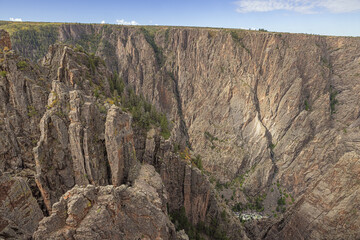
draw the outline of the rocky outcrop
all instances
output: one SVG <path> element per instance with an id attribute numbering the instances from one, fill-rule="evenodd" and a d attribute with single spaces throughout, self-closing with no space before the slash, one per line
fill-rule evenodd
<path id="1" fill-rule="evenodd" d="M 75 179 L 73 169 L 73 161 L 71 157 L 68 130 L 68 119 L 60 106 L 60 102 L 63 103 L 70 98 L 68 92 L 62 90 L 67 88 L 65 85 L 57 81 L 53 81 L 53 90 L 49 98 L 49 103 L 50 109 L 48 109 L 42 118 L 40 124 L 40 129 L 41 135 L 39 141 L 34 149 L 34 154 L 36 166 L 36 181 L 44 200 L 47 210 L 51 213 L 52 204 L 56 202 L 64 192 L 72 188 L 75 184 Z"/>
<path id="2" fill-rule="evenodd" d="M 39 207 L 36 200 L 32 195 L 32 193 L 28 185 L 25 180 L 19 177 L 13 177 L 8 173 L 0 173 L 0 238 L 9 239 L 30 239 L 34 231 L 37 229 L 39 221 L 43 218 L 43 214 Z"/>
<path id="3" fill-rule="evenodd" d="M 80 185 L 85 185 L 89 184 L 98 185 L 106 185 L 110 183 L 110 172 L 108 171 L 107 154 L 105 146 L 104 131 L 104 120 L 101 116 L 101 114 L 94 98 L 85 95 L 79 90 L 70 91 L 70 110 L 69 114 L 70 124 L 68 129 L 70 149 L 71 152 L 76 183 Z"/>
<path id="4" fill-rule="evenodd" d="M 43 116 L 40 125 L 41 137 L 34 150 L 37 169 L 36 180 L 43 197 L 47 209 L 51 212 L 52 205 L 67 191 L 76 184 L 81 185 L 93 184 L 98 185 L 106 185 L 111 183 L 110 178 L 111 174 L 108 167 L 104 133 L 105 129 L 105 113 L 100 113 L 100 106 L 106 110 L 101 101 L 109 94 L 109 83 L 102 78 L 110 75 L 98 61 L 96 65 L 93 58 L 85 53 L 75 51 L 67 46 L 57 45 L 49 48 L 49 53 L 42 62 L 43 66 L 47 68 L 49 76 L 56 78 L 52 82 L 52 90 L 48 99 L 47 110 Z M 101 100 L 93 96 L 95 89 L 103 94 Z M 92 67 L 86 66 L 92 61 Z"/>
<path id="5" fill-rule="evenodd" d="M 20 57 L 13 53 L 8 52 L 6 53 L 0 53 L 0 170 L 10 172 L 18 172 L 25 168 L 29 168 L 34 170 L 34 159 L 31 149 L 35 145 L 39 135 L 39 129 L 38 125 L 42 115 L 45 111 L 46 100 L 49 90 L 48 82 L 44 76 L 42 69 L 38 67 L 29 61 Z"/>
<path id="6" fill-rule="evenodd" d="M 184 143 L 188 141 L 194 151 L 202 156 L 204 168 L 212 173 L 223 183 L 230 182 L 235 178 L 247 175 L 241 187 L 247 196 L 254 197 L 267 193 L 268 214 L 275 210 L 280 196 L 280 191 L 270 191 L 279 181 L 279 186 L 291 194 L 295 202 L 303 197 L 324 174 L 335 169 L 340 158 L 349 151 L 358 150 L 358 85 L 359 40 L 355 38 L 313 36 L 298 34 L 284 34 L 253 32 L 236 30 L 181 28 L 155 28 L 151 31 L 134 27 L 115 27 L 112 31 L 96 28 L 95 32 L 103 37 L 116 51 L 116 56 L 110 57 L 101 45 L 97 50 L 98 55 L 105 56 L 109 64 L 117 64 L 120 74 L 125 81 L 157 106 L 166 111 L 175 124 L 172 133 L 172 140 Z M 245 196 L 240 191 L 236 190 L 236 196 Z M 300 209 L 300 203 L 292 208 Z"/>
<path id="7" fill-rule="evenodd" d="M 11 50 L 11 42 L 9 33 L 4 30 L 1 30 L 0 28 L 0 50 L 7 49 L 7 50 Z"/>
<path id="8" fill-rule="evenodd" d="M 265 239 L 277 239 L 281 238 L 304 239 L 358 239 L 360 236 L 360 222 L 359 205 L 360 195 L 358 186 L 359 182 L 358 176 L 360 176 L 360 156 L 355 152 L 349 152 L 342 156 L 334 167 L 334 169 L 325 174 L 300 200 L 295 208 L 285 216 L 284 221 L 276 224 L 266 233 Z M 298 231 L 294 231 L 294 226 L 297 226 Z"/>
<path id="9" fill-rule="evenodd" d="M 252 198 L 265 193 L 269 194 L 268 214 L 275 211 L 280 194 L 269 197 L 274 184 L 291 194 L 295 202 L 307 196 L 324 175 L 340 170 L 338 163 L 343 156 L 349 152 L 359 150 L 359 93 L 358 88 L 360 49 L 360 43 L 358 38 L 327 37 L 303 35 L 221 30 L 158 28 L 152 36 L 135 28 L 125 27 L 116 31 L 108 40 L 113 42 L 119 57 L 119 69 L 126 81 L 155 104 L 167 111 L 174 122 L 173 139 L 187 139 L 194 151 L 202 156 L 204 168 L 212 173 L 223 183 L 248 173 L 243 185 L 245 194 Z M 288 205 L 301 215 L 300 219 L 307 218 L 305 212 L 310 211 L 326 199 L 336 198 L 332 206 L 336 206 L 345 211 L 345 207 L 341 203 L 341 198 L 337 198 L 332 191 L 328 196 L 322 195 L 311 202 L 300 202 L 293 207 Z M 322 225 L 312 221 L 307 224 L 289 224 L 288 237 L 304 228 L 314 228 L 326 238 L 332 237 L 320 226 L 330 225 L 335 217 L 323 217 Z M 347 231 L 346 225 L 337 226 L 337 232 Z M 343 215 L 347 222 L 357 222 L 349 215 Z M 345 197 L 348 190 L 342 189 L 340 196 Z M 136 58 L 130 58 L 134 52 L 139 52 Z M 154 40 L 155 45 L 150 41 L 143 41 L 150 37 Z M 359 189 L 359 183 L 353 189 Z M 121 39 L 121 44 L 114 39 Z M 351 206 L 356 208 L 354 202 Z"/>
<path id="10" fill-rule="evenodd" d="M 109 110 L 107 116 L 105 126 L 105 140 L 107 153 L 112 176 L 112 185 L 118 186 L 123 183 L 130 182 L 130 183 L 134 181 L 138 174 L 139 167 L 139 162 L 136 157 L 136 154 L 134 146 L 133 133 L 131 125 L 131 119 L 130 115 L 121 111 L 120 108 L 113 105 Z"/>
<path id="11" fill-rule="evenodd" d="M 356 166 L 350 167 L 356 161 L 359 150 L 359 80 L 360 43 L 358 38 L 328 37 L 301 34 L 271 33 L 238 30 L 186 28 L 85 25 L 70 24 L 58 27 L 60 40 L 77 44 L 86 39 L 86 46 L 104 59 L 113 70 L 117 70 L 125 83 L 160 109 L 166 112 L 173 125 L 170 141 L 184 149 L 186 145 L 202 157 L 204 170 L 216 177 L 219 184 L 226 183 L 234 187 L 233 200 L 225 195 L 230 205 L 267 195 L 264 201 L 265 212 L 270 218 L 259 222 L 251 238 L 265 237 L 332 238 L 339 233 L 348 232 L 347 238 L 357 238 L 358 229 L 354 225 L 358 216 L 350 214 L 351 209 L 357 209 L 356 203 L 346 199 L 358 199 L 359 182 L 343 184 L 345 177 L 356 173 Z M 55 123 L 56 129 L 51 126 L 45 131 L 56 133 L 61 128 L 69 135 L 68 125 L 72 124 L 71 137 L 72 144 L 60 151 L 62 144 L 53 145 L 56 153 L 64 152 L 65 159 L 69 156 L 77 161 L 69 169 L 75 166 L 79 183 L 84 184 L 105 180 L 102 168 L 100 175 L 87 173 L 89 166 L 96 166 L 104 161 L 90 160 L 92 154 L 112 162 L 107 169 L 113 169 L 120 174 L 119 185 L 124 178 L 124 161 L 115 145 L 122 142 L 121 137 L 111 143 L 111 154 L 100 150 L 106 137 L 99 137 L 100 142 L 90 145 L 88 136 L 94 139 L 104 129 L 98 130 L 98 123 L 81 112 L 97 112 L 96 107 L 99 102 L 90 98 L 94 92 L 94 85 L 99 86 L 104 97 L 110 94 L 103 76 L 108 76 L 101 61 L 94 70 L 95 57 L 78 51 L 53 46 L 43 61 L 49 79 L 55 79 L 69 89 L 64 91 L 70 100 L 70 91 L 82 91 L 74 94 L 74 119 L 54 117 L 50 110 L 45 115 Z M 210 207 L 212 198 L 197 170 L 192 170 L 176 162 L 176 156 L 161 154 L 161 139 L 143 137 L 134 140 L 137 158 L 142 161 L 153 164 L 161 174 L 170 195 L 174 209 L 184 204 L 187 215 L 194 222 L 203 219 L 205 206 Z M 4 149 L 0 163 L 3 169 L 22 169 L 23 165 L 31 166 L 32 155 L 25 146 L 29 141 L 22 124 L 34 125 L 28 122 L 25 109 L 31 103 L 28 92 L 23 90 L 21 66 L 16 70 L 13 63 L 11 71 L 21 76 L 11 80 L 20 84 L 15 88 L 22 94 L 13 94 L 9 101 L 10 92 L 8 75 L 0 76 L 5 94 L 0 95 L 8 110 L 2 112 L 11 114 L 11 124 L 3 124 L 1 137 Z M 286 212 L 274 214 L 280 198 L 287 195 Z M 48 105 L 54 102 L 57 93 L 60 99 L 60 92 L 53 88 Z M 344 180 L 326 178 L 342 171 Z M 66 109 L 67 101 L 59 101 L 63 112 L 67 114 L 71 111 Z M 36 111 L 43 111 L 40 104 L 35 104 Z M 52 170 L 40 164 L 44 173 Z M 76 99 L 83 99 L 88 104 L 88 108 Z M 173 172 L 175 176 L 173 182 L 168 172 Z M 89 136 L 85 131 L 96 128 Z M 162 166 L 163 162 L 170 161 L 170 165 Z M 51 200 L 49 206 L 57 199 L 58 195 Z M 16 103 L 16 111 L 9 110 Z M 193 186 L 196 182 L 201 184 L 199 188 Z M 333 225 L 338 221 L 344 224 Z M 135 129 L 136 134 L 143 131 Z M 68 189 L 61 189 L 62 194 Z"/>
<path id="12" fill-rule="evenodd" d="M 176 153 L 173 146 L 169 140 L 165 141 L 158 133 L 155 129 L 151 129 L 146 136 L 145 148 L 141 160 L 154 166 L 159 173 L 168 193 L 169 198 L 168 207 L 170 213 L 175 213 L 184 209 L 186 218 L 194 226 L 202 225 L 211 230 L 206 231 L 203 229 L 199 230 L 199 234 L 203 234 L 203 236 L 212 239 L 211 234 L 216 235 L 224 232 L 229 239 L 247 239 L 244 233 L 243 228 L 237 218 L 233 217 L 226 205 L 221 203 L 220 196 L 218 196 L 210 182 L 208 181 L 208 177 L 198 169 L 192 161 L 191 154 L 188 149 Z M 185 156 L 182 159 L 180 155 Z M 173 219 L 175 222 L 179 219 Z"/>
<path id="13" fill-rule="evenodd" d="M 52 206 L 62 195 L 76 184 L 83 186 L 90 184 L 99 186 L 111 184 L 118 186 L 127 182 L 133 182 L 137 176 L 140 167 L 136 157 L 134 146 L 131 116 L 121 111 L 119 107 L 112 106 L 108 103 L 110 94 L 108 79 L 112 76 L 104 67 L 99 58 L 77 51 L 67 46 L 57 45 L 51 47 L 48 54 L 41 63 L 47 68 L 49 76 L 57 78 L 52 83 L 52 89 L 48 99 L 47 110 L 43 116 L 40 125 L 41 136 L 37 146 L 33 149 L 37 168 L 36 180 L 48 211 L 51 212 Z"/>
<path id="14" fill-rule="evenodd" d="M 166 207 L 167 200 L 165 187 L 163 185 L 160 177 L 151 165 L 142 165 L 140 171 L 139 176 L 131 187 L 126 185 L 121 185 L 117 187 L 112 185 L 97 187 L 90 185 L 86 187 L 76 187 L 66 193 L 61 197 L 59 202 L 54 205 L 53 213 L 48 217 L 43 219 L 40 223 L 39 229 L 34 233 L 34 239 L 53 239 L 57 238 L 86 239 L 177 239 L 174 227 L 167 216 Z"/>

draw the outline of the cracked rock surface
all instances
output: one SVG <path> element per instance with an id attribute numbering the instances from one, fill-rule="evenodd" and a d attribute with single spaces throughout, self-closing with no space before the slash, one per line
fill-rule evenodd
<path id="1" fill-rule="evenodd" d="M 111 185 L 96 187 L 92 185 L 85 187 L 76 186 L 61 197 L 59 202 L 54 205 L 52 214 L 48 217 L 43 219 L 40 223 L 39 229 L 34 234 L 34 239 L 150 239 L 176 239 L 177 234 L 173 225 L 167 217 L 166 208 L 167 199 L 166 196 L 166 190 L 159 175 L 155 170 L 153 166 L 145 164 L 141 166 L 139 176 L 131 187 L 126 185 L 115 186 Z"/>

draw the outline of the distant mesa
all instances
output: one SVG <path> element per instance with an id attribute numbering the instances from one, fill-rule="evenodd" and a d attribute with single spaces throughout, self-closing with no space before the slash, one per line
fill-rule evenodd
<path id="1" fill-rule="evenodd" d="M 11 43 L 10 36 L 8 32 L 4 30 L 0 30 L 0 49 L 3 50 L 10 50 L 11 48 Z"/>

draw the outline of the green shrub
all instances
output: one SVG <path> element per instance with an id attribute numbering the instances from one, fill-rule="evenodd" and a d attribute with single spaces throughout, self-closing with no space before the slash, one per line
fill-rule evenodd
<path id="1" fill-rule="evenodd" d="M 286 205 L 286 201 L 284 197 L 280 197 L 277 202 L 279 206 L 281 206 Z"/>
<path id="2" fill-rule="evenodd" d="M 6 77 L 7 72 L 5 71 L 0 71 L 0 76 L 2 77 Z"/>
<path id="3" fill-rule="evenodd" d="M 263 202 L 265 200 L 266 196 L 266 194 L 265 194 L 252 198 L 248 198 L 248 202 L 247 204 L 243 204 L 240 202 L 236 203 L 232 208 L 232 210 L 236 212 L 241 212 L 250 209 L 250 210 L 254 210 L 258 212 L 260 212 L 264 211 L 264 207 Z"/>
<path id="4" fill-rule="evenodd" d="M 310 110 L 310 106 L 307 100 L 304 101 L 305 110 L 308 111 Z"/>
<path id="5" fill-rule="evenodd" d="M 269 145 L 269 148 L 272 150 L 274 150 L 274 149 L 276 146 L 276 144 L 272 143 Z"/>
<path id="6" fill-rule="evenodd" d="M 20 70 L 24 70 L 28 67 L 28 63 L 25 61 L 19 61 L 17 64 L 17 69 Z"/>
<path id="7" fill-rule="evenodd" d="M 96 68 L 97 66 L 98 68 L 99 63 L 101 60 L 97 55 L 96 57 L 94 53 L 92 53 L 88 55 L 88 65 L 87 63 L 88 68 L 90 68 L 92 74 L 95 74 Z"/>
<path id="8" fill-rule="evenodd" d="M 133 117 L 134 123 L 138 126 L 148 131 L 152 125 L 157 126 L 155 127 L 160 127 L 160 132 L 161 136 L 167 139 L 171 136 L 170 129 L 170 125 L 167 118 L 165 114 L 157 111 L 155 107 L 145 100 L 144 97 L 136 95 L 133 89 L 129 87 L 126 92 L 126 97 L 122 98 L 122 103 L 125 108 L 129 110 Z"/>
<path id="9" fill-rule="evenodd" d="M 180 149 L 180 144 L 176 143 L 173 144 L 173 149 L 174 153 L 178 153 Z"/>
<path id="10" fill-rule="evenodd" d="M 31 117 L 36 116 L 38 113 L 35 108 L 34 106 L 30 105 L 28 107 L 28 116 Z"/>

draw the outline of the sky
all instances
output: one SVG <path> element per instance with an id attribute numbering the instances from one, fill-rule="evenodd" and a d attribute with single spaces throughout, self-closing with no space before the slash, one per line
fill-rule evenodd
<path id="1" fill-rule="evenodd" d="M 318 34 L 325 35 L 348 36 L 360 36 L 360 0 L 96 0 L 63 0 L 59 1 L 47 0 L 0 0 L 0 20 L 48 22 L 107 23 L 111 24 L 144 25 L 191 26 L 252 29 L 265 29 L 269 31 Z"/>

